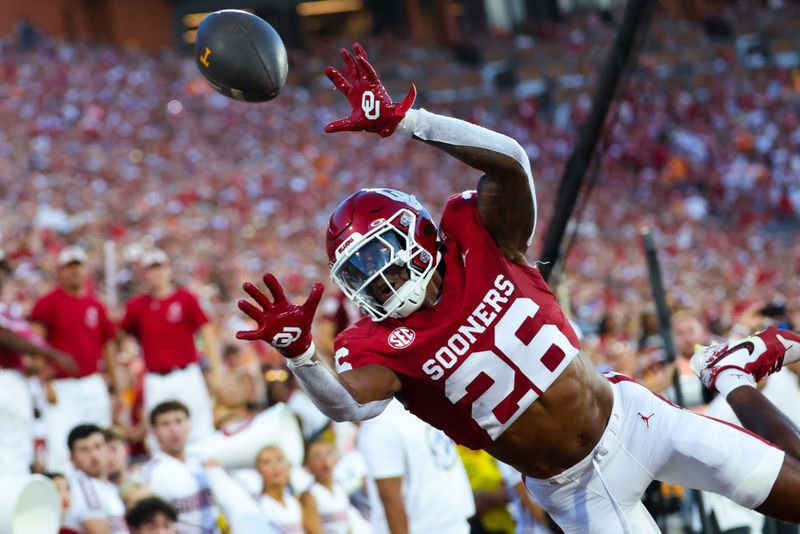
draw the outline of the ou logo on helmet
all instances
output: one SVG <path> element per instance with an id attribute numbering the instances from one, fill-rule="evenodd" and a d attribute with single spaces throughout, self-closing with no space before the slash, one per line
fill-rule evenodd
<path id="1" fill-rule="evenodd" d="M 362 95 L 361 107 L 367 119 L 372 120 L 376 120 L 380 115 L 380 101 L 375 98 L 375 94 L 371 91 L 367 90 Z"/>

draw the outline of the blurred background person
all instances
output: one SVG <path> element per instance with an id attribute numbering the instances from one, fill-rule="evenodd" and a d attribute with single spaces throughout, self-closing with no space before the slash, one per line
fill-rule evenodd
<path id="1" fill-rule="evenodd" d="M 714 398 L 714 393 L 703 387 L 702 383 L 692 372 L 689 366 L 689 361 L 697 346 L 706 346 L 718 341 L 708 330 L 695 314 L 684 310 L 673 314 L 672 321 L 677 358 L 675 363 L 683 395 L 684 406 L 700 410 Z M 661 391 L 669 399 L 676 401 L 676 395 L 671 379 L 669 386 Z"/>
<path id="2" fill-rule="evenodd" d="M 319 518 L 320 524 L 303 524 L 307 533 L 318 532 L 326 534 L 347 534 L 351 530 L 349 520 L 351 506 L 346 492 L 334 480 L 334 472 L 338 458 L 337 451 L 331 442 L 321 439 L 317 439 L 307 444 L 304 468 L 315 478 L 313 484 L 299 497 L 304 513 L 304 520 L 309 521 Z"/>
<path id="3" fill-rule="evenodd" d="M 170 504 L 157 497 L 151 497 L 138 501 L 126 514 L 125 519 L 127 524 L 130 529 L 131 534 L 177 534 L 176 523 L 177 525 L 177 512 Z"/>
<path id="4" fill-rule="evenodd" d="M 166 254 L 158 248 L 144 253 L 141 261 L 146 292 L 129 300 L 121 324 L 122 329 L 132 335 L 140 345 L 146 370 L 143 387 L 143 410 L 149 414 L 155 406 L 166 400 L 179 400 L 188 407 L 192 416 L 190 442 L 195 442 L 211 434 L 214 429 L 211 400 L 199 363 L 199 359 L 195 344 L 195 334 L 199 334 L 203 342 L 203 348 L 209 360 L 211 384 L 219 383 L 221 376 L 219 349 L 215 328 L 201 307 L 196 296 L 184 288 L 176 286 L 172 280 L 172 273 Z"/>
<path id="5" fill-rule="evenodd" d="M 65 525 L 66 517 L 69 512 L 71 505 L 71 493 L 69 483 L 65 475 L 61 473 L 44 473 L 44 476 L 52 480 L 58 492 L 61 503 L 61 522 L 58 534 L 79 534 L 78 532 L 69 528 Z"/>
<path id="6" fill-rule="evenodd" d="M 407 412 L 398 400 L 390 403 L 380 415 L 361 424 L 358 439 L 358 448 L 366 461 L 370 483 L 370 523 L 374 534 L 420 533 L 465 534 L 471 532 L 468 520 L 475 512 L 475 505 L 467 476 L 453 442 L 439 430 L 432 427 Z"/>
<path id="7" fill-rule="evenodd" d="M 104 469 L 107 462 L 107 452 L 103 430 L 95 425 L 85 424 L 78 426 L 71 430 L 68 436 L 68 446 L 74 471 L 70 479 L 71 504 L 65 523 L 66 527 L 83 534 L 125 534 L 129 532 L 124 519 L 125 509 L 116 489 L 113 485 L 103 479 L 105 475 Z"/>
<path id="8" fill-rule="evenodd" d="M 262 405 L 265 393 L 264 380 L 260 375 L 259 366 L 255 361 L 245 361 L 243 346 L 230 343 L 225 345 L 223 349 L 222 366 L 223 370 L 216 386 L 214 411 L 214 427 L 220 429 L 227 425 L 245 420 L 255 414 L 258 408 Z"/>
<path id="9" fill-rule="evenodd" d="M 315 510 L 307 509 L 303 510 L 298 500 L 291 492 L 289 488 L 289 482 L 291 467 L 280 448 L 270 446 L 262 449 L 257 455 L 256 468 L 262 479 L 262 490 L 257 500 L 268 521 L 271 528 L 270 534 L 303 534 L 305 525 L 309 525 L 313 528 L 320 526 L 320 519 Z"/>
<path id="10" fill-rule="evenodd" d="M 202 458 L 185 452 L 191 430 L 190 410 L 179 401 L 163 401 L 150 412 L 149 421 L 158 444 L 158 449 L 142 470 L 141 478 L 154 494 L 170 503 L 177 510 L 182 534 L 219 534 L 219 511 L 216 506 L 211 491 Z"/>
<path id="11" fill-rule="evenodd" d="M 112 423 L 112 405 L 109 389 L 101 373 L 100 363 L 105 361 L 105 370 L 109 375 L 112 391 L 121 391 L 116 366 L 115 328 L 107 315 L 105 307 L 91 292 L 87 256 L 83 249 L 76 247 L 66 247 L 58 255 L 56 276 L 58 286 L 43 296 L 35 303 L 30 315 L 34 330 L 52 346 L 72 356 L 78 367 L 78 375 L 74 377 L 62 367 L 55 366 L 56 379 L 52 382 L 55 402 L 47 407 L 46 419 L 48 461 L 48 470 L 64 470 L 68 459 L 66 447 L 68 432 L 79 424 L 89 423 L 108 428 Z"/>
<path id="12" fill-rule="evenodd" d="M 475 515 L 470 520 L 472 534 L 513 534 L 515 527 L 514 521 L 509 510 L 511 500 L 499 468 L 499 462 L 483 450 L 472 450 L 462 446 L 458 446 L 457 450 L 465 469 L 475 500 Z"/>
<path id="13" fill-rule="evenodd" d="M 118 492 L 129 476 L 129 447 L 127 443 L 120 433 L 112 429 L 104 429 L 103 433 L 105 441 L 106 451 L 106 464 L 104 469 L 105 479 L 115 487 Z"/>
<path id="14" fill-rule="evenodd" d="M 25 355 L 36 357 L 60 366 L 71 373 L 77 372 L 77 367 L 70 356 L 58 350 L 48 347 L 42 339 L 35 335 L 28 323 L 21 319 L 13 317 L 2 302 L 3 286 L 13 272 L 10 263 L 0 250 L 0 426 L 3 430 L 0 434 L 0 475 L 19 475 L 29 473 L 34 462 L 34 409 L 32 396 L 24 374 L 32 369 L 26 369 Z"/>

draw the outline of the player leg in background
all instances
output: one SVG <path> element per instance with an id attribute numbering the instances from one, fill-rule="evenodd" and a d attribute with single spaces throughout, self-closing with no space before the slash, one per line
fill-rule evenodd
<path id="1" fill-rule="evenodd" d="M 699 349 L 691 359 L 692 368 L 709 388 L 718 390 L 725 398 L 745 428 L 775 444 L 786 453 L 779 475 L 767 498 L 756 510 L 770 516 L 792 522 L 800 522 L 800 512 L 796 505 L 796 497 L 800 492 L 800 430 L 754 386 L 755 382 L 779 370 L 783 364 L 789 365 L 800 361 L 800 334 L 771 327 L 748 338 Z"/>

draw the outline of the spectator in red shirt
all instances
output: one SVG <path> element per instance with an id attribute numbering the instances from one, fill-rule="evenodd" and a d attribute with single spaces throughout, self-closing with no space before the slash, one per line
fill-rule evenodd
<path id="1" fill-rule="evenodd" d="M 147 292 L 132 298 L 127 304 L 121 327 L 139 342 L 147 371 L 144 377 L 144 409 L 147 414 L 157 405 L 167 400 L 179 400 L 190 409 L 192 430 L 188 441 L 193 442 L 210 434 L 214 430 L 211 401 L 198 360 L 198 355 L 195 345 L 195 334 L 199 333 L 209 360 L 212 384 L 219 382 L 220 357 L 217 337 L 214 328 L 194 295 L 185 289 L 174 285 L 167 255 L 162 251 L 158 249 L 146 252 L 141 259 Z"/>
<path id="2" fill-rule="evenodd" d="M 89 423 L 108 428 L 112 422 L 112 406 L 108 388 L 100 372 L 100 361 L 104 359 L 114 390 L 119 392 L 115 362 L 115 329 L 108 317 L 104 305 L 92 295 L 89 289 L 88 257 L 80 247 L 67 247 L 62 250 L 57 259 L 57 288 L 44 295 L 35 304 L 30 316 L 34 329 L 54 347 L 72 356 L 78 368 L 76 377 L 60 366 L 54 366 L 56 378 L 53 382 L 55 401 L 46 411 L 48 469 L 52 471 L 63 471 L 68 465 L 67 435 L 71 429 L 81 424 Z"/>

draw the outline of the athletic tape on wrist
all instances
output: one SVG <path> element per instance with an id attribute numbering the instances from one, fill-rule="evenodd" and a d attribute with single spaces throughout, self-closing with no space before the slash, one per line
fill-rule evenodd
<path id="1" fill-rule="evenodd" d="M 316 352 L 315 344 L 312 340 L 308 348 L 302 355 L 292 358 L 288 358 L 288 366 L 291 368 L 295 368 L 301 366 L 313 364 L 312 359 Z"/>
<path id="2" fill-rule="evenodd" d="M 408 109 L 405 114 L 405 116 L 398 125 L 395 132 L 407 137 L 412 138 L 419 118 L 419 114 L 418 110 L 412 109 Z"/>
<path id="3" fill-rule="evenodd" d="M 750 375 L 739 369 L 730 368 L 722 370 L 717 377 L 714 384 L 718 392 L 726 398 L 734 390 L 744 386 L 756 388 L 756 383 Z"/>

